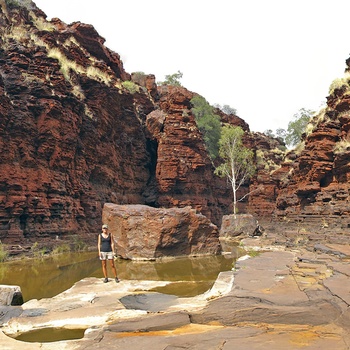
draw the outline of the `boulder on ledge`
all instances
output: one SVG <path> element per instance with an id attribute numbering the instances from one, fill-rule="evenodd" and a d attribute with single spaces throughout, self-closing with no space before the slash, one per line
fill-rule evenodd
<path id="1" fill-rule="evenodd" d="M 163 257 L 188 256 L 215 254 L 221 253 L 221 247 L 219 239 L 219 229 L 206 217 L 190 207 L 180 208 L 155 208 L 144 205 L 120 205 L 109 203 L 105 203 L 102 216 L 103 222 L 109 224 L 109 229 L 113 234 L 116 241 L 117 252 L 118 256 L 127 259 L 153 259 Z"/>
<path id="2" fill-rule="evenodd" d="M 222 222 L 220 230 L 220 238 L 240 241 L 243 237 L 250 236 L 254 236 L 255 232 L 259 226 L 257 220 L 250 214 L 233 214 L 229 215 L 223 215 Z"/>

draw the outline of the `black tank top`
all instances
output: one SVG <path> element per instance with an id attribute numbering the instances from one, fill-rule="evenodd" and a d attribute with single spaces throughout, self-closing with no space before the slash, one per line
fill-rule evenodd
<path id="1" fill-rule="evenodd" d="M 100 236 L 101 240 L 101 244 L 100 251 L 103 252 L 110 252 L 112 251 L 111 240 L 111 234 L 109 233 L 107 238 L 104 238 L 101 232 Z"/>

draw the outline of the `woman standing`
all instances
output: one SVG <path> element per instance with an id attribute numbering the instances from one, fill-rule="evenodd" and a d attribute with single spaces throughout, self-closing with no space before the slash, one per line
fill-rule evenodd
<path id="1" fill-rule="evenodd" d="M 116 283 L 120 282 L 119 281 L 114 263 L 114 242 L 112 234 L 108 232 L 108 225 L 104 224 L 102 227 L 102 233 L 99 234 L 98 239 L 98 247 L 99 257 L 102 263 L 102 268 L 104 276 L 104 283 L 108 282 L 109 281 L 107 275 L 107 260 L 111 261 L 110 262 L 111 267 L 114 274 Z"/>

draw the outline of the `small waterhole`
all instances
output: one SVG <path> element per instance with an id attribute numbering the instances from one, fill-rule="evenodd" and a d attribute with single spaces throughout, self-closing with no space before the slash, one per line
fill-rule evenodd
<path id="1" fill-rule="evenodd" d="M 28 342 L 38 342 L 42 343 L 49 342 L 54 342 L 58 341 L 67 340 L 81 339 L 84 337 L 84 333 L 86 329 L 77 329 L 55 328 L 43 328 L 23 333 L 17 336 L 10 336 L 19 341 Z"/>

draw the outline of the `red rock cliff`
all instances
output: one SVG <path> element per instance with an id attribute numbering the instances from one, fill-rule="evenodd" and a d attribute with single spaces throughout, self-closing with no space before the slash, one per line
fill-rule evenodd
<path id="1" fill-rule="evenodd" d="M 288 166 L 289 170 L 284 179 L 279 185 L 280 189 L 277 198 L 275 216 L 280 219 L 288 218 L 289 220 L 310 222 L 318 231 L 325 229 L 332 229 L 334 233 L 338 230 L 345 233 L 350 226 L 350 217 L 349 202 L 350 198 L 349 173 L 350 169 L 349 164 L 350 148 L 349 144 L 350 136 L 350 106 L 348 72 L 344 78 L 339 80 L 327 100 L 327 105 L 313 120 L 308 127 L 302 143 L 293 155 L 294 160 L 290 162 Z M 349 68 L 350 59 L 347 62 Z"/>
<path id="2" fill-rule="evenodd" d="M 103 46 L 104 39 L 99 36 L 92 26 L 79 23 L 67 25 L 56 19 L 48 23 L 43 13 L 35 8 L 3 8 L 0 14 L 1 32 L 0 68 L 0 152 L 1 156 L 0 195 L 1 238 L 21 239 L 26 236 L 48 233 L 56 234 L 95 230 L 100 225 L 102 205 L 106 200 L 121 203 L 143 203 L 143 194 L 150 171 L 151 156 L 147 150 L 147 141 L 140 120 L 155 107 L 144 91 L 135 92 L 136 97 L 121 83 L 130 77 L 125 71 L 118 55 Z M 142 110 L 134 105 L 139 95 L 144 98 Z"/>
<path id="3" fill-rule="evenodd" d="M 192 206 L 218 224 L 222 215 L 230 211 L 231 200 L 228 186 L 224 180 L 213 181 L 213 167 L 205 149 L 202 136 L 198 130 L 190 110 L 190 100 L 194 94 L 183 88 L 163 87 L 157 88 L 154 75 L 131 75 L 125 72 L 119 55 L 111 51 L 103 45 L 104 41 L 92 27 L 78 22 L 68 25 L 57 19 L 48 22 L 44 13 L 30 3 L 25 7 L 7 6 L 2 1 L 0 9 L 0 163 L 0 239 L 13 242 L 48 234 L 60 235 L 65 233 L 98 231 L 101 220 L 102 207 L 105 202 L 121 204 L 148 204 L 154 206 Z"/>

